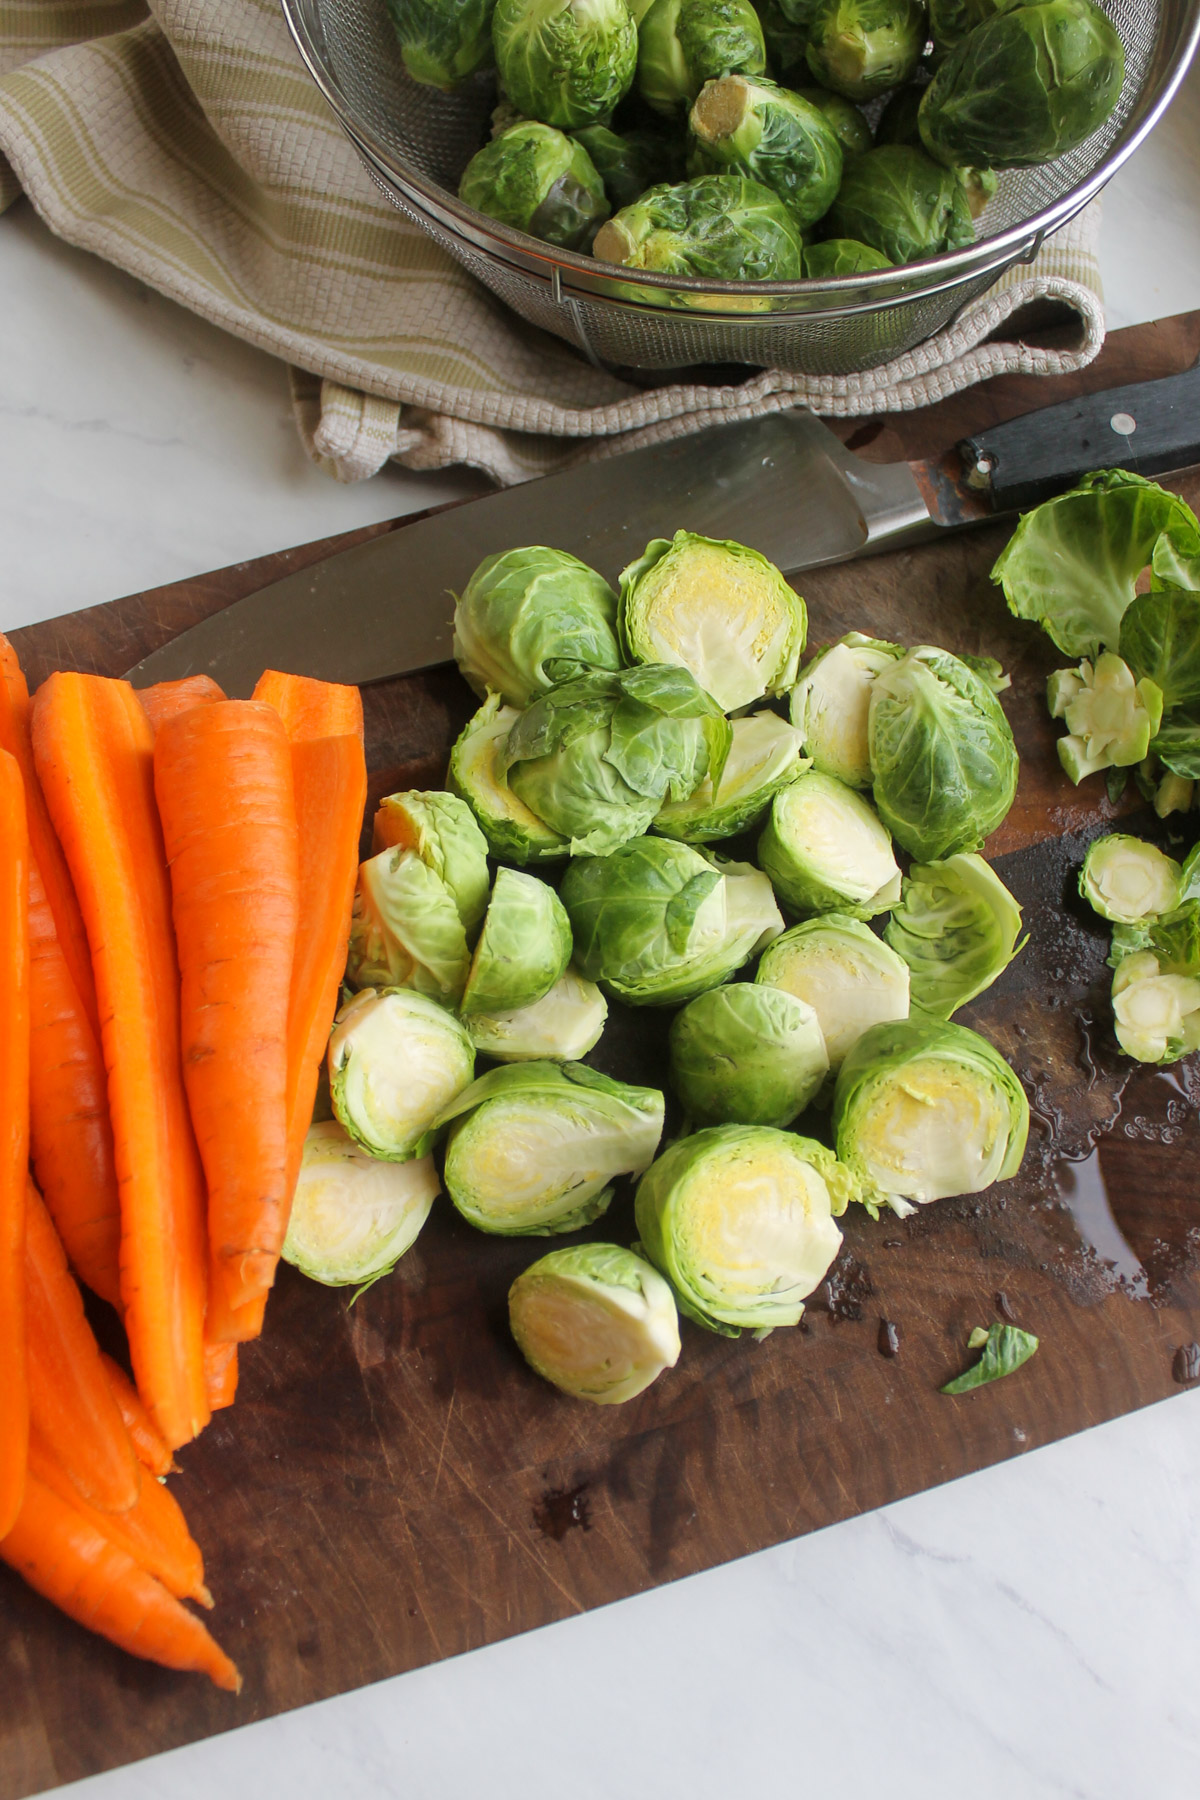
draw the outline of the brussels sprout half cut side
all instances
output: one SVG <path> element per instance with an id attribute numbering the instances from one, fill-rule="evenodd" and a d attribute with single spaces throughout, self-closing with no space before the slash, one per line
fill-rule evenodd
<path id="1" fill-rule="evenodd" d="M 499 868 L 482 930 L 474 951 L 459 1010 L 465 1020 L 475 1013 L 492 1013 L 530 1006 L 545 996 L 564 973 L 571 956 L 571 930 L 566 911 L 554 890 L 535 876 L 503 867 Z"/>
<path id="2" fill-rule="evenodd" d="M 425 995 L 404 988 L 359 992 L 339 1013 L 329 1042 L 328 1065 L 334 1113 L 351 1138 L 372 1156 L 399 1163 L 425 1154 L 435 1140 L 438 1116 L 472 1081 L 475 1051 L 466 1030 L 452 1014 Z"/>
<path id="3" fill-rule="evenodd" d="M 653 828 L 657 833 L 689 843 L 703 843 L 729 837 L 758 823 L 775 793 L 809 766 L 801 756 L 801 735 L 772 712 L 766 711 L 731 720 L 731 745 L 721 776 L 719 795 L 714 797 L 712 779 L 707 775 L 688 800 L 666 803 L 655 817 Z"/>
<path id="4" fill-rule="evenodd" d="M 941 862 L 913 866 L 903 881 L 901 903 L 890 915 L 883 933 L 888 944 L 905 960 L 911 970 L 911 1005 L 944 1020 L 995 982 L 1027 940 L 1018 943 L 1022 917 L 1021 907 L 991 867 L 975 853 L 960 853 Z"/>
<path id="5" fill-rule="evenodd" d="M 690 1121 L 697 1125 L 736 1123 L 782 1128 L 790 1125 L 816 1095 L 829 1069 L 829 1059 L 815 1009 L 780 988 L 741 982 L 712 989 L 692 1000 L 673 1020 L 670 1033 L 670 1079 Z"/>
<path id="6" fill-rule="evenodd" d="M 525 1270 L 508 1290 L 509 1319 L 513 1335 L 525 1359 L 539 1375 L 573 1397 L 604 1405 L 623 1403 L 644 1391 L 665 1369 L 675 1366 L 681 1350 L 676 1304 L 668 1284 L 650 1264 L 630 1250 L 599 1242 L 553 1250 Z"/>
<path id="7" fill-rule="evenodd" d="M 809 769 L 778 792 L 772 802 L 770 818 L 757 844 L 757 860 L 786 906 L 799 913 L 842 912 L 867 919 L 897 903 L 902 879 L 887 829 L 860 794 L 834 778 Z"/>
<path id="8" fill-rule="evenodd" d="M 481 698 L 497 692 L 507 704 L 521 709 L 555 685 L 588 669 L 615 671 L 622 665 L 616 634 L 617 595 L 595 570 L 568 553 L 544 546 L 528 546 L 491 556 L 480 562 L 455 605 L 453 652 L 461 673 Z"/>
<path id="9" fill-rule="evenodd" d="M 512 728 L 520 716 L 516 709 L 503 704 L 498 694 L 492 694 L 466 726 L 451 751 L 448 785 L 470 805 L 493 855 L 505 861 L 522 865 L 566 858 L 570 853 L 569 841 L 545 823 L 512 791 L 505 776 L 503 754 Z"/>
<path id="10" fill-rule="evenodd" d="M 820 1024 L 831 1069 L 836 1073 L 848 1053 L 864 1032 L 876 1025 L 907 1019 L 910 1008 L 910 975 L 907 963 L 863 922 L 846 914 L 828 913 L 790 928 L 768 946 L 760 961 L 754 980 L 794 995 L 813 1009 Z"/>
<path id="11" fill-rule="evenodd" d="M 306 1136 L 286 1237 L 280 1254 L 304 1275 L 327 1286 L 356 1286 L 360 1290 L 389 1272 L 414 1243 L 441 1188 L 433 1158 L 427 1155 L 400 1163 L 380 1160 L 359 1147 L 336 1120 L 313 1125 Z"/>
<path id="12" fill-rule="evenodd" d="M 1133 925 L 1156 919 L 1175 910 L 1182 902 L 1182 871 L 1179 863 L 1148 842 L 1127 834 L 1113 833 L 1094 841 L 1087 853 L 1079 878 L 1079 893 L 1100 916 L 1114 923 Z"/>
<path id="13" fill-rule="evenodd" d="M 542 1060 L 579 1061 L 597 1045 L 607 1020 L 607 1002 L 597 986 L 570 967 L 540 1000 L 513 1011 L 470 1015 L 464 1021 L 477 1051 L 499 1062 Z"/>
<path id="14" fill-rule="evenodd" d="M 858 789 L 871 786 L 868 725 L 871 688 L 878 673 L 905 654 L 898 645 L 852 633 L 818 654 L 802 673 L 790 696 L 790 717 L 816 770 Z"/>
<path id="15" fill-rule="evenodd" d="M 1163 972 L 1158 956 L 1149 950 L 1123 956 L 1114 973 L 1112 992 L 1115 1033 L 1123 1053 L 1139 1061 L 1152 1064 L 1169 1064 L 1200 1048 L 1200 981 L 1193 976 Z"/>

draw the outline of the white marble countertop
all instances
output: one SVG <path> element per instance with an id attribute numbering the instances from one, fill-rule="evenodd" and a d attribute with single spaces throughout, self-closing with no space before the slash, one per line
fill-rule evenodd
<path id="1" fill-rule="evenodd" d="M 568 1790 L 576 1800 L 608 1800 L 627 1789 L 663 1800 L 766 1790 L 979 1800 L 1189 1800 L 1200 1791 L 1200 1394 L 1191 1394 L 877 1513 L 554 1627 L 77 1785 L 79 1800 L 258 1800 L 261 1795 L 449 1800 L 482 1791 L 499 1800 Z M 282 367 L 49 237 L 24 203 L 0 220 L 0 545 L 0 628 L 8 628 L 474 490 L 472 479 L 386 474 L 361 487 L 338 487 L 305 461 L 293 431 Z M 1113 328 L 1200 306 L 1200 72 L 1194 74 L 1157 133 L 1108 189 L 1101 258 Z"/>

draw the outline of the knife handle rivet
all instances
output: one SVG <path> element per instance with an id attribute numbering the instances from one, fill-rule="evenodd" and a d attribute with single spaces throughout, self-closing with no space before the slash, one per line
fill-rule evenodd
<path id="1" fill-rule="evenodd" d="M 1111 430 L 1116 434 L 1127 437 L 1131 436 L 1137 429 L 1137 422 L 1133 416 L 1125 412 L 1117 412 L 1111 417 L 1109 422 Z"/>

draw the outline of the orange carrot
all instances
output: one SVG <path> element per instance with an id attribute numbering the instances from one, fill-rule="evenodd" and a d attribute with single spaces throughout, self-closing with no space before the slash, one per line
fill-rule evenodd
<path id="1" fill-rule="evenodd" d="M 162 682 L 137 691 L 139 699 L 156 733 L 165 721 L 198 705 L 206 705 L 223 700 L 225 696 L 219 685 L 209 676 L 201 674 L 172 681 Z"/>
<path id="2" fill-rule="evenodd" d="M 238 1383 L 238 1342 L 217 1342 L 205 1344 L 205 1365 L 207 1389 L 210 1407 L 214 1411 L 233 1405 Z"/>
<path id="3" fill-rule="evenodd" d="M 70 1617 L 133 1654 L 176 1669 L 206 1672 L 217 1686 L 237 1693 L 242 1683 L 236 1667 L 212 1639 L 203 1623 L 83 1514 L 31 1474 L 24 1503 L 14 1527 L 0 1542 L 0 1556 L 34 1588 Z"/>
<path id="4" fill-rule="evenodd" d="M 29 1124 L 29 958 L 27 909 L 29 850 L 23 782 L 18 764 L 9 753 L 0 751 L 0 1084 L 0 1533 L 8 1529 L 20 1511 L 25 1486 L 29 1419 L 25 1281 L 26 1197 Z"/>
<path id="5" fill-rule="evenodd" d="M 111 1357 L 101 1351 L 101 1362 L 136 1455 L 144 1467 L 158 1478 L 174 1471 L 176 1467 L 170 1449 L 156 1427 L 129 1376 Z"/>
<path id="6" fill-rule="evenodd" d="M 231 700 L 183 713 L 163 725 L 154 744 L 155 785 L 169 864 L 181 977 L 181 1042 L 188 1103 L 207 1180 L 211 1266 L 227 1306 L 241 1306 L 270 1289 L 287 1224 L 287 1015 L 298 911 L 297 838 L 290 749 L 278 713 L 260 702 Z"/>
<path id="7" fill-rule="evenodd" d="M 294 743 L 310 739 L 348 735 L 363 737 L 363 710 L 360 690 L 355 686 L 332 683 L 268 670 L 259 679 L 252 698 L 273 706 L 282 718 L 289 739 Z"/>
<path id="8" fill-rule="evenodd" d="M 234 1306 L 229 1304 L 222 1284 L 212 1272 L 209 1289 L 209 1304 L 205 1325 L 206 1352 L 220 1345 L 251 1340 L 261 1334 L 265 1313 L 268 1291 L 264 1291 L 242 1305 Z"/>
<path id="9" fill-rule="evenodd" d="M 148 719 L 129 684 L 76 673 L 51 675 L 33 701 L 33 742 L 38 776 L 70 867 L 92 949 L 121 1207 L 121 1291 L 137 1387 L 171 1449 L 193 1438 L 207 1421 L 202 1347 L 207 1278 L 203 1179 L 187 1108 L 179 1053 L 179 980 L 171 919 L 170 890 L 153 790 L 153 734 Z"/>

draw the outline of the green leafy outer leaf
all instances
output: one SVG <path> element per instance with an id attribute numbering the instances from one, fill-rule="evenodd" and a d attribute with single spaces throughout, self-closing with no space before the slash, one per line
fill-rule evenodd
<path id="1" fill-rule="evenodd" d="M 888 832 L 868 802 L 857 791 L 834 778 L 810 768 L 780 790 L 772 801 L 771 814 L 756 847 L 757 860 L 783 902 L 796 913 L 837 911 L 869 919 L 899 900 L 900 876 Z"/>
<path id="2" fill-rule="evenodd" d="M 497 65 L 507 98 L 526 116 L 567 131 L 607 119 L 632 83 L 637 63 L 638 33 L 625 0 L 498 0 L 493 19 L 493 38 Z"/>
<path id="3" fill-rule="evenodd" d="M 714 797 L 712 779 L 708 775 L 687 800 L 666 802 L 654 819 L 654 830 L 659 834 L 695 844 L 727 838 L 758 823 L 775 793 L 802 772 L 807 765 L 800 755 L 801 735 L 774 713 L 766 711 L 734 719 L 731 723 L 731 746 L 722 773 L 718 797 Z"/>
<path id="4" fill-rule="evenodd" d="M 659 1374 L 676 1363 L 681 1349 L 676 1305 L 668 1284 L 642 1256 L 610 1244 L 587 1243 L 550 1252 L 526 1269 L 509 1289 L 509 1318 L 515 1340 L 532 1369 L 568 1394 L 600 1404 L 621 1403 L 644 1391 Z"/>
<path id="5" fill-rule="evenodd" d="M 571 930 L 566 911 L 554 889 L 534 876 L 502 867 L 498 870 L 492 896 L 471 963 L 460 1006 L 461 1015 L 496 1013 L 526 1007 L 543 998 L 563 975 L 571 958 Z"/>
<path id="6" fill-rule="evenodd" d="M 961 853 L 941 862 L 912 866 L 902 885 L 901 904 L 890 914 L 883 936 L 911 968 L 911 1004 L 944 1020 L 994 982 L 1028 940 L 1019 941 L 1021 908 L 992 868 L 975 853 Z"/>
<path id="7" fill-rule="evenodd" d="M 592 251 L 597 260 L 640 269 L 729 281 L 786 280 L 803 277 L 803 236 L 786 206 L 769 188 L 738 174 L 701 175 L 682 183 L 652 187 L 634 204 L 624 208 L 598 232 Z"/>
<path id="8" fill-rule="evenodd" d="M 1157 734 L 1150 742 L 1149 749 L 1169 771 L 1183 778 L 1194 780 L 1200 778 L 1200 707 L 1176 709 L 1163 723 Z"/>
<path id="9" fill-rule="evenodd" d="M 873 794 L 881 818 L 904 848 L 923 861 L 936 861 L 958 852 L 977 849 L 1007 816 L 1017 788 L 1018 758 L 1009 723 L 988 684 L 958 658 L 936 647 L 918 646 L 877 675 L 872 689 L 869 716 L 870 761 L 874 776 Z"/>
<path id="10" fill-rule="evenodd" d="M 781 1127 L 789 1126 L 818 1091 L 830 1065 L 823 1036 L 814 1008 L 780 988 L 742 982 L 711 989 L 690 1002 L 673 1020 L 670 1035 L 671 1079 L 689 1120 L 699 1125 L 735 1123 Z"/>
<path id="11" fill-rule="evenodd" d="M 972 243 L 974 231 L 966 195 L 953 170 L 946 169 L 913 146 L 883 144 L 847 165 L 839 193 L 823 221 L 823 234 L 830 238 L 846 238 L 869 245 L 894 264 L 905 264 Z"/>
<path id="12" fill-rule="evenodd" d="M 475 1051 L 464 1028 L 454 1015 L 425 995 L 405 988 L 360 991 L 338 1014 L 329 1042 L 328 1061 L 331 1097 L 336 1117 L 350 1137 L 372 1156 L 397 1163 L 425 1155 L 436 1138 L 441 1110 L 472 1080 Z"/>
<path id="13" fill-rule="evenodd" d="M 1193 592 L 1200 591 L 1200 532 L 1194 519 L 1190 524 L 1185 520 L 1176 520 L 1159 538 L 1155 545 L 1151 561 L 1151 589 L 1175 588 Z"/>
<path id="14" fill-rule="evenodd" d="M 412 850 L 389 849 L 361 864 L 355 896 L 346 975 L 352 987 L 408 987 L 452 1006 L 457 1005 L 467 976 L 470 961 L 466 935 L 455 897 L 440 876 Z"/>
<path id="15" fill-rule="evenodd" d="M 304 1144 L 301 1167 L 282 1251 L 282 1258 L 310 1278 L 328 1286 L 359 1286 L 371 1283 L 390 1271 L 416 1240 L 441 1186 L 431 1155 L 400 1162 L 384 1161 L 360 1149 L 336 1120 L 311 1126 Z"/>
<path id="16" fill-rule="evenodd" d="M 386 0 L 408 73 L 418 82 L 449 91 L 493 62 L 492 17 L 495 0 Z"/>
<path id="17" fill-rule="evenodd" d="M 1180 904 L 1184 904 L 1194 899 L 1200 898 L 1200 843 L 1197 843 L 1183 860 L 1180 878 Z"/>
<path id="18" fill-rule="evenodd" d="M 695 174 L 732 170 L 764 184 L 780 197 L 802 230 L 815 223 L 828 209 L 838 189 L 843 169 L 843 152 L 838 137 L 822 112 L 799 96 L 762 77 L 729 74 L 706 84 L 693 106 L 689 120 L 692 153 L 689 168 Z"/>
<path id="19" fill-rule="evenodd" d="M 1200 705 L 1200 593 L 1171 589 L 1162 589 L 1134 597 L 1122 618 L 1120 630 L 1120 654 L 1137 678 L 1149 678 L 1161 691 L 1166 713 L 1179 706 Z"/>
<path id="20" fill-rule="evenodd" d="M 455 606 L 454 654 L 463 675 L 481 697 L 497 691 L 508 704 L 521 708 L 557 683 L 591 669 L 616 671 L 622 660 L 616 638 L 616 595 L 600 575 L 571 554 L 540 545 L 495 554 L 479 564 Z"/>
<path id="21" fill-rule="evenodd" d="M 707 80 L 738 71 L 757 77 L 765 72 L 766 56 L 761 24 L 749 0 L 654 0 L 642 15 L 638 33 L 637 85 L 639 93 L 651 108 L 667 116 L 684 114 Z"/>
<path id="22" fill-rule="evenodd" d="M 471 158 L 459 181 L 459 197 L 466 204 L 501 223 L 564 248 L 586 248 L 598 226 L 609 214 L 609 205 L 602 182 L 582 145 L 550 125 L 523 118 L 484 146 Z"/>
<path id="23" fill-rule="evenodd" d="M 1100 916 L 1114 923 L 1133 925 L 1145 923 L 1174 911 L 1183 900 L 1181 866 L 1155 846 L 1129 834 L 1113 833 L 1097 839 L 1090 845 L 1079 876 L 1079 893 Z"/>
<path id="24" fill-rule="evenodd" d="M 409 790 L 384 797 L 377 809 L 374 828 L 376 849 L 392 848 L 412 850 L 442 881 L 454 899 L 465 932 L 470 936 L 478 926 L 486 910 L 490 885 L 487 842 L 468 804 L 458 795 L 442 791 L 424 792 Z"/>
<path id="25" fill-rule="evenodd" d="M 807 55 L 808 68 L 819 83 L 853 101 L 862 102 L 907 82 L 915 70 L 924 46 L 926 31 L 925 8 L 920 0 L 816 0 L 810 16 Z"/>
<path id="26" fill-rule="evenodd" d="M 1182 500 L 1152 482 L 1123 470 L 1108 470 L 1088 475 L 1076 488 L 1025 513 L 992 571 L 992 580 L 1002 587 L 1011 613 L 1040 623 L 1055 644 L 1069 656 L 1094 658 L 1102 648 L 1119 645 L 1121 622 L 1134 597 L 1136 579 L 1150 562 L 1162 533 L 1170 530 L 1200 538 L 1196 518 Z"/>
<path id="27" fill-rule="evenodd" d="M 1146 918 L 1133 922 L 1114 922 L 1109 965 L 1115 970 L 1128 955 L 1151 951 L 1156 959 L 1159 973 L 1200 978 L 1200 900 L 1191 896 L 1174 910 L 1158 918 Z"/>
<path id="28" fill-rule="evenodd" d="M 469 804 L 493 855 L 509 863 L 526 864 L 562 859 L 570 854 L 568 840 L 550 828 L 511 791 L 503 770 L 502 753 L 512 727 L 520 715 L 514 708 L 503 705 L 499 694 L 493 694 L 470 720 L 452 749 L 447 780 L 449 788 Z"/>
<path id="29" fill-rule="evenodd" d="M 1012 1325 L 995 1323 L 988 1328 L 981 1355 L 976 1363 L 941 1388 L 943 1395 L 964 1393 L 1011 1374 L 1034 1355 L 1040 1344 L 1036 1336 Z"/>

